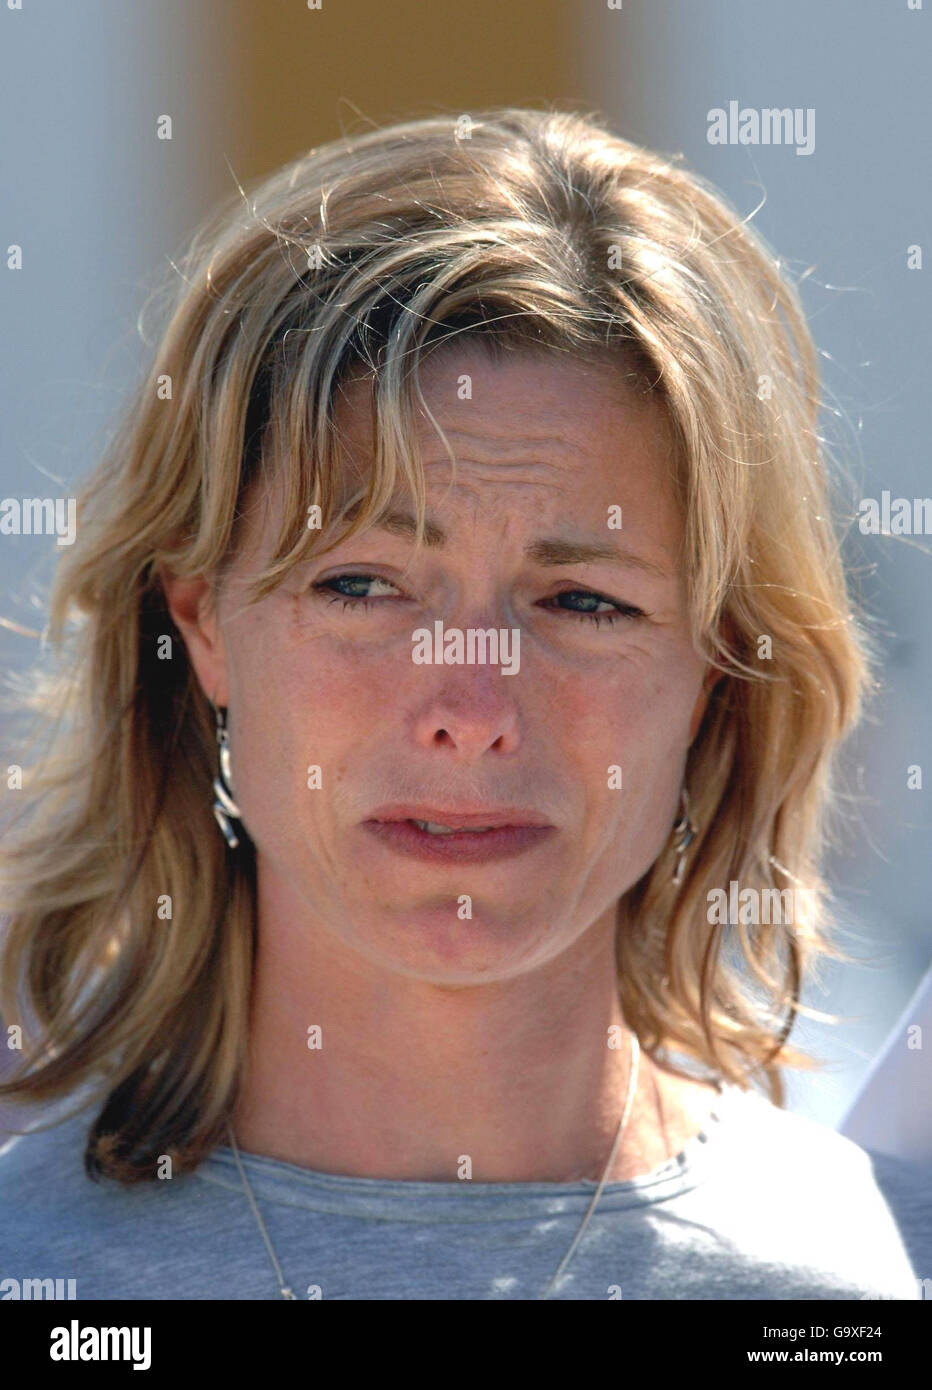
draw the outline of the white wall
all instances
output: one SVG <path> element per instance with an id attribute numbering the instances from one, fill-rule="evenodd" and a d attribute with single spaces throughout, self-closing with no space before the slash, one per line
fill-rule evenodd
<path id="1" fill-rule="evenodd" d="M 92 0 L 23 0 L 19 11 L 0 0 L 0 311 L 3 345 L 0 381 L 0 498 L 73 497 L 73 481 L 95 463 L 118 405 L 145 355 L 136 330 L 136 316 L 152 284 L 209 206 L 234 186 L 222 156 L 235 116 L 235 95 L 229 85 L 230 53 L 219 0 Z M 60 550 L 50 535 L 1 535 L 0 540 L 0 619 L 40 631 L 46 619 L 33 595 L 43 595 Z M 0 626 L 0 676 L 20 670 L 35 660 L 37 643 Z M 18 761 L 7 723 L 0 714 L 0 767 Z M 156 140 L 156 119 L 164 113 L 173 116 L 173 140 Z M 22 246 L 22 270 L 7 270 L 7 247 Z"/>
<path id="2" fill-rule="evenodd" d="M 191 5 L 182 0 L 93 0 L 22 0 L 22 10 L 9 10 L 5 0 L 0 9 L 0 107 L 3 132 L 0 183 L 0 294 L 4 346 L 0 404 L 0 495 L 11 497 L 68 495 L 68 484 L 93 464 L 111 419 L 143 355 L 135 320 L 150 285 L 210 203 L 233 186 L 222 159 L 223 133 L 232 119 L 236 96 L 225 93 L 226 40 L 215 0 Z M 37 610 L 29 604 L 30 577 L 48 574 L 57 546 L 48 536 L 0 537 L 0 614 L 36 626 Z M 31 655 L 31 644 L 3 633 L 0 643 L 4 668 Z M 164 113 L 173 116 L 173 140 L 156 139 L 156 119 Z M 22 270 L 7 270 L 7 247 L 22 246 Z"/>
<path id="3" fill-rule="evenodd" d="M 823 359 L 828 405 L 823 428 L 864 486 L 861 496 L 932 496 L 929 337 L 932 246 L 929 85 L 932 6 L 910 11 L 905 0 L 783 0 L 779 6 L 738 0 L 625 0 L 621 11 L 600 3 L 580 9 L 579 58 L 588 76 L 584 94 L 625 135 L 668 154 L 682 153 L 688 166 L 710 179 L 745 216 L 767 195 L 755 223 L 796 274 L 813 268 L 801 291 Z M 797 1040 L 833 1063 L 819 1078 L 793 1077 L 793 1107 L 836 1124 L 932 956 L 932 857 L 929 853 L 929 792 L 906 790 L 906 766 L 920 763 L 932 789 L 932 723 L 928 716 L 932 663 L 928 596 L 932 587 L 932 539 L 900 541 L 860 536 L 860 592 L 891 630 L 882 677 L 890 687 L 851 749 L 849 783 L 861 800 L 847 851 L 834 857 L 832 870 L 850 931 L 845 943 L 853 953 L 874 955 L 873 967 L 826 970 L 825 986 L 808 995 L 814 1008 L 857 1016 L 836 1028 L 804 1023 Z M 743 107 L 814 108 L 815 149 L 809 156 L 775 145 L 711 145 L 707 113 L 733 99 Z M 926 270 L 906 270 L 906 247 L 924 242 Z"/>

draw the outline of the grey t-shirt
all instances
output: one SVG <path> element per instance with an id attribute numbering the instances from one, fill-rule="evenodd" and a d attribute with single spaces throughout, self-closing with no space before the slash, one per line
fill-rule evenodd
<path id="1" fill-rule="evenodd" d="M 761 1095 L 725 1086 L 703 1133 L 689 1140 L 680 1154 L 635 1180 L 607 1184 L 576 1253 L 551 1296 L 565 1299 L 704 1300 L 932 1298 L 932 1184 L 928 1168 L 870 1154 L 828 1128 L 770 1105 Z M 566 1253 L 595 1190 L 595 1183 L 376 1180 L 322 1173 L 266 1157 L 242 1154 L 244 1166 L 287 1281 L 298 1298 L 474 1300 L 538 1298 Z M 0 1297 L 23 1297 L 23 1280 L 73 1279 L 77 1299 L 279 1299 L 275 1273 L 229 1148 L 219 1147 L 192 1173 L 125 1187 L 108 1180 L 95 1184 L 84 1175 L 82 1159 L 88 1112 L 48 1130 L 12 1139 L 0 1153 Z"/>

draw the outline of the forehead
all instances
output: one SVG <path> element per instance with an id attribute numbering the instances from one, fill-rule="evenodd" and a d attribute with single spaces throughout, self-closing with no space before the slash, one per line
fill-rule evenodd
<path id="1" fill-rule="evenodd" d="M 624 515 L 665 533 L 680 528 L 672 489 L 673 465 L 672 434 L 663 404 L 635 389 L 622 364 L 582 362 L 541 352 L 517 352 L 496 358 L 479 342 L 445 345 L 423 358 L 418 375 L 425 406 L 415 397 L 415 428 L 428 491 L 428 511 L 487 503 L 493 513 L 500 502 L 532 517 L 539 510 L 571 513 L 604 524 L 608 503 L 629 507 Z M 332 417 L 338 446 L 339 476 L 334 480 L 336 511 L 365 485 L 374 463 L 376 423 L 373 378 L 358 368 L 336 390 Z M 264 549 L 282 520 L 285 472 L 279 465 L 271 488 L 253 495 L 246 507 L 246 544 Z M 399 478 L 393 498 L 409 511 L 413 503 L 406 480 Z M 443 432 L 457 461 L 456 485 L 450 488 L 450 460 L 434 422 Z"/>
<path id="2" fill-rule="evenodd" d="M 670 438 L 665 412 L 657 401 L 637 392 L 621 364 L 578 362 L 570 356 L 528 352 L 495 358 L 479 343 L 447 345 L 429 354 L 419 367 L 419 382 L 427 410 L 416 400 L 415 413 L 418 442 L 425 468 L 449 457 L 430 417 L 441 426 L 459 463 L 544 464 L 562 470 L 572 461 L 582 465 L 602 457 L 623 459 L 624 454 L 669 453 Z M 339 437 L 354 468 L 367 469 L 374 450 L 375 412 L 371 377 L 357 376 L 343 384 L 336 397 L 334 419 Z"/>
<path id="3" fill-rule="evenodd" d="M 604 519 L 607 504 L 628 505 L 631 514 L 652 512 L 662 531 L 678 530 L 680 520 L 674 485 L 676 470 L 673 433 L 662 401 L 639 388 L 621 361 L 591 363 L 536 350 L 493 356 L 479 339 L 468 343 L 446 344 L 423 359 L 418 376 L 424 404 L 414 396 L 416 442 L 424 469 L 429 509 L 436 504 L 451 513 L 458 507 L 498 514 L 504 509 L 526 514 L 538 510 Z M 342 465 L 335 495 L 342 500 L 365 485 L 375 457 L 375 404 L 371 376 L 358 376 L 343 383 L 335 399 L 334 418 Z M 411 502 L 410 488 L 402 477 L 395 486 L 395 501 Z M 453 487 L 449 451 L 457 461 Z"/>

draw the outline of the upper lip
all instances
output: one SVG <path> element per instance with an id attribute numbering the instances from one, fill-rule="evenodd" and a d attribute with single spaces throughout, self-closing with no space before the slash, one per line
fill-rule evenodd
<path id="1" fill-rule="evenodd" d="M 377 821 L 400 821 L 409 819 L 430 822 L 454 829 L 485 826 L 496 827 L 548 826 L 552 824 L 546 817 L 529 808 L 509 806 L 499 806 L 482 809 L 469 808 L 449 809 L 421 804 L 392 804 L 378 807 L 366 819 Z"/>

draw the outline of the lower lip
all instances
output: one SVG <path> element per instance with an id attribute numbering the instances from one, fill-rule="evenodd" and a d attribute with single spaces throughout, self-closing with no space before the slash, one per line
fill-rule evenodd
<path id="1" fill-rule="evenodd" d="M 440 863 L 478 863 L 515 856 L 542 844 L 553 833 L 554 826 L 505 826 L 481 832 L 457 831 L 442 835 L 432 834 L 422 829 L 409 820 L 401 821 L 367 821 L 363 823 L 365 829 L 396 851 L 409 857 Z"/>

